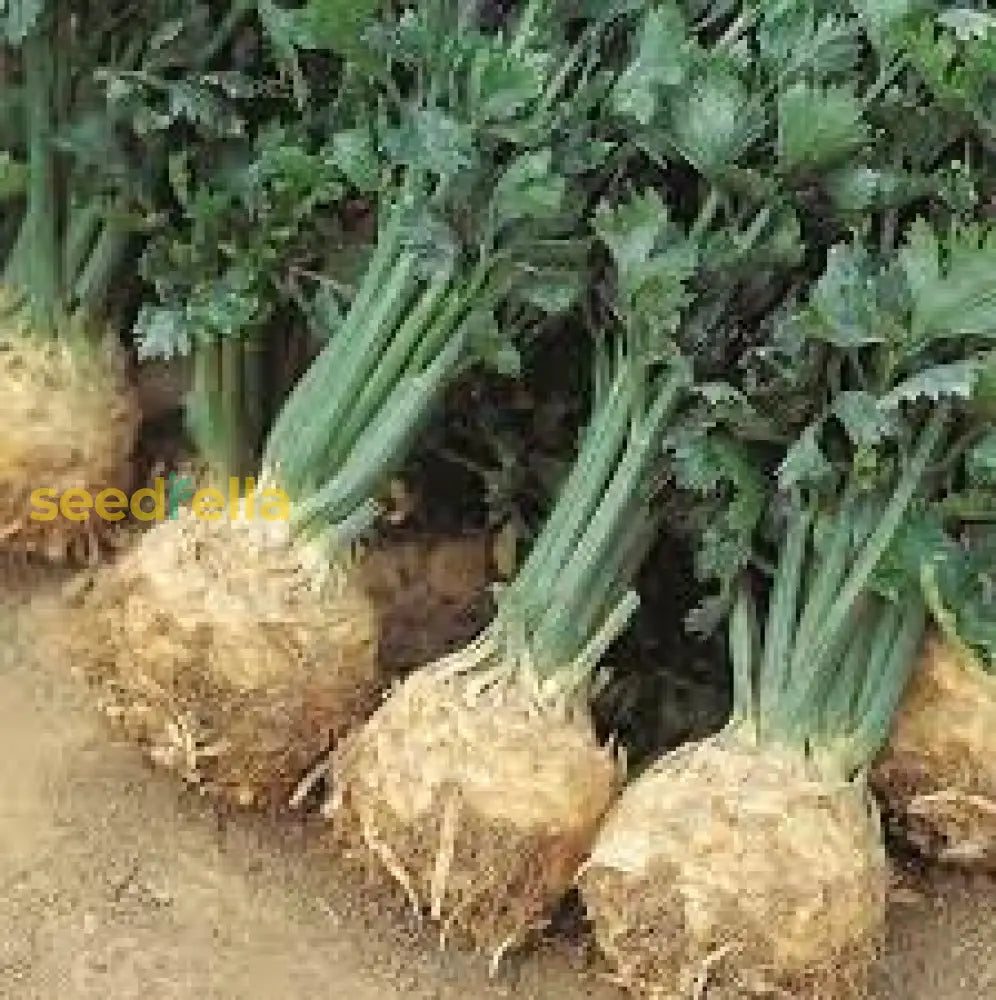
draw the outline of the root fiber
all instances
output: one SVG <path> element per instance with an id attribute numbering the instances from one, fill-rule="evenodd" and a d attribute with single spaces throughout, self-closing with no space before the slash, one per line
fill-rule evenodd
<path id="1" fill-rule="evenodd" d="M 349 577 L 316 588 L 313 568 L 304 564 L 297 549 L 287 541 L 286 522 L 205 521 L 184 510 L 152 529 L 119 562 L 100 571 L 91 590 L 79 597 L 70 632 L 71 661 L 98 696 L 103 711 L 127 738 L 143 746 L 153 760 L 174 770 L 203 791 L 235 805 L 281 808 L 313 761 L 374 708 L 377 692 L 375 617 L 369 599 Z"/>
<path id="2" fill-rule="evenodd" d="M 811 998 L 845 1000 L 868 995 L 869 974 L 884 930 L 887 867 L 875 807 L 859 785 L 827 783 L 800 754 L 756 750 L 722 736 L 681 748 L 663 758 L 626 789 L 608 817 L 579 882 L 598 943 L 622 982 L 638 995 L 662 999 L 701 996 Z"/>
<path id="3" fill-rule="evenodd" d="M 349 736 L 333 754 L 334 799 L 328 808 L 347 838 L 402 887 L 417 913 L 427 910 L 441 928 L 441 944 L 453 931 L 496 960 L 533 928 L 542 925 L 570 886 L 617 788 L 618 767 L 611 752 L 597 744 L 589 718 L 540 705 L 523 680 L 495 673 L 486 683 L 478 673 L 439 669 L 423 668 L 394 691 L 366 725 Z"/>

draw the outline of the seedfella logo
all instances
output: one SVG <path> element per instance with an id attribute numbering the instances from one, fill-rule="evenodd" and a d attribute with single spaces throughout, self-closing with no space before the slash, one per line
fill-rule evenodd
<path id="1" fill-rule="evenodd" d="M 121 490 L 113 488 L 102 490 L 94 496 L 84 489 L 69 489 L 60 494 L 55 489 L 41 488 L 32 492 L 30 519 L 37 521 L 51 521 L 60 516 L 71 521 L 82 522 L 88 520 L 93 512 L 101 520 L 112 522 L 122 521 L 129 512 L 136 520 L 148 522 L 177 518 L 180 506 L 188 500 L 194 516 L 201 520 L 216 521 L 228 516 L 231 520 L 253 520 L 257 518 L 268 521 L 288 520 L 290 515 L 290 499 L 283 490 L 268 487 L 257 494 L 255 480 L 249 477 L 244 480 L 244 493 L 239 478 L 230 477 L 228 497 L 217 487 L 194 489 L 194 481 L 189 477 L 179 477 L 173 472 L 167 481 L 161 477 L 155 478 L 153 487 L 140 489 L 128 496 Z"/>

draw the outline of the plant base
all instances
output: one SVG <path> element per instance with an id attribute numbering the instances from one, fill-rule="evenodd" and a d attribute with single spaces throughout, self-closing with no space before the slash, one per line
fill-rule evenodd
<path id="1" fill-rule="evenodd" d="M 152 759 L 173 769 L 205 792 L 236 805 L 281 808 L 313 761 L 374 708 L 377 692 L 375 617 L 369 599 L 346 578 L 339 586 L 313 589 L 313 571 L 303 566 L 298 551 L 287 542 L 286 523 L 199 520 L 183 509 L 177 518 L 154 527 L 118 562 L 98 574 L 91 592 L 82 595 L 71 625 L 70 655 L 120 732 L 146 748 Z"/>
<path id="2" fill-rule="evenodd" d="M 978 664 L 938 637 L 929 638 L 919 665 L 894 721 L 890 741 L 872 773 L 871 783 L 901 824 L 908 840 L 927 857 L 970 868 L 996 871 L 996 677 L 984 672 Z"/>
<path id="3" fill-rule="evenodd" d="M 769 996 L 850 1000 L 869 995 L 868 979 L 884 928 L 887 866 L 874 804 L 858 785 L 826 783 L 799 755 L 754 750 L 726 734 L 670 753 L 628 787 L 607 819 L 579 883 L 600 947 L 627 986 L 637 995 L 656 998 Z"/>
<path id="4" fill-rule="evenodd" d="M 58 515 L 47 521 L 31 519 L 33 490 L 50 488 L 57 496 L 71 489 L 84 489 L 92 498 L 105 488 L 131 489 L 130 458 L 137 432 L 138 414 L 134 398 L 126 384 L 121 360 L 114 348 L 91 348 L 31 335 L 26 329 L 12 328 L 6 320 L 0 329 L 0 419 L 4 428 L 0 438 L 0 548 L 11 554 L 38 554 L 54 562 L 93 560 L 114 524 L 100 520 L 92 510 L 84 521 L 74 521 Z"/>
<path id="5" fill-rule="evenodd" d="M 441 945 L 452 930 L 496 961 L 532 928 L 543 924 L 571 884 L 617 788 L 617 766 L 611 752 L 596 743 L 590 720 L 540 705 L 525 683 L 496 672 L 483 690 L 480 672 L 442 669 L 460 661 L 455 657 L 415 674 L 397 688 L 363 728 L 354 732 L 336 748 L 331 765 L 336 798 L 326 808 L 340 826 L 347 841 L 364 851 L 403 888 L 418 913 L 426 909 L 441 928 Z"/>

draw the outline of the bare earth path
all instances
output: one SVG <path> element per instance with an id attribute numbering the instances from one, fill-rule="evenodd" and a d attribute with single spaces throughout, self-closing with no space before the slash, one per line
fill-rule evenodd
<path id="1" fill-rule="evenodd" d="M 233 822 L 222 832 L 210 813 L 166 778 L 151 774 L 128 748 L 113 747 L 82 703 L 64 664 L 38 662 L 38 639 L 59 623 L 53 598 L 43 595 L 31 606 L 0 606 L 0 997 L 33 1000 L 291 1000 L 303 998 L 482 1000 L 513 996 L 527 1000 L 621 1000 L 582 946 L 557 939 L 506 965 L 491 982 L 478 959 L 452 951 L 441 955 L 398 906 L 340 869 L 299 829 L 276 830 L 262 822 Z M 996 885 L 937 874 L 894 908 L 890 948 L 879 1000 L 963 1000 L 996 997 Z"/>

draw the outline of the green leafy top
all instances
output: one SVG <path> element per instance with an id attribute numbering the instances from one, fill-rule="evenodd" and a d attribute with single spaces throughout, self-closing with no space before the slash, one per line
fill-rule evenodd
<path id="1" fill-rule="evenodd" d="M 339 538 L 369 518 L 371 492 L 404 452 L 444 386 L 477 360 L 513 375 L 519 368 L 517 346 L 551 315 L 564 313 L 578 300 L 589 240 L 579 233 L 587 199 L 582 178 L 602 161 L 584 149 L 599 122 L 590 112 L 602 92 L 596 81 L 602 23 L 589 24 L 576 42 L 568 42 L 549 2 L 532 0 L 509 36 L 481 29 L 470 20 L 446 18 L 447 3 L 410 10 L 371 33 L 371 45 L 393 69 L 393 87 L 376 80 L 377 110 L 362 134 L 359 121 L 350 126 L 348 143 L 337 132 L 330 149 L 378 166 L 376 247 L 326 346 L 284 405 L 265 444 L 264 471 L 278 478 L 301 501 L 296 524 L 304 532 L 332 523 Z"/>
<path id="2" fill-rule="evenodd" d="M 670 170 L 682 164 L 747 211 L 788 202 L 802 218 L 808 242 L 820 246 L 853 228 L 873 230 L 884 212 L 886 229 L 894 230 L 897 220 L 889 216 L 929 199 L 948 212 L 977 215 L 996 179 L 992 170 L 992 137 L 981 123 L 992 116 L 992 73 L 985 70 L 993 42 L 987 16 L 959 10 L 939 11 L 934 3 L 850 3 L 831 0 L 784 0 L 759 6 L 739 2 L 689 3 L 668 0 L 650 5 L 633 45 L 634 60 L 613 88 L 613 107 L 633 146 L 654 162 Z M 953 22 L 970 21 L 963 61 L 974 62 L 968 79 L 950 87 L 972 97 L 971 112 L 952 113 L 951 94 L 930 83 L 929 64 L 951 62 Z"/>
<path id="3" fill-rule="evenodd" d="M 996 539 L 996 492 L 989 488 L 986 492 L 988 501 L 987 520 L 969 524 L 954 525 L 935 507 L 919 502 L 903 527 L 889 553 L 877 569 L 872 582 L 874 589 L 886 599 L 895 603 L 921 591 L 935 626 L 953 647 L 965 649 L 969 656 L 985 670 L 996 673 L 996 597 L 993 574 Z"/>
<path id="4" fill-rule="evenodd" d="M 494 287 L 515 295 L 521 305 L 561 312 L 576 299 L 585 247 L 568 238 L 585 196 L 566 190 L 610 151 L 594 142 L 600 89 L 593 63 L 598 33 L 593 24 L 579 42 L 569 46 L 546 4 L 535 4 L 529 28 L 515 41 L 448 14 L 450 5 L 438 4 L 403 11 L 395 21 L 375 21 L 362 31 L 366 51 L 377 59 L 376 67 L 363 66 L 361 78 L 340 77 L 340 91 L 329 108 L 309 105 L 303 126 L 263 122 L 255 136 L 228 131 L 226 158 L 200 158 L 185 148 L 172 154 L 171 181 L 183 220 L 152 243 L 143 269 L 158 288 L 160 303 L 145 307 L 136 332 L 146 354 L 182 350 L 200 336 L 243 336 L 260 330 L 273 312 L 268 303 L 295 300 L 318 322 L 320 340 L 328 340 L 330 311 L 307 305 L 316 292 L 341 320 L 363 268 L 323 251 L 344 239 L 337 235 L 339 210 L 349 198 L 373 201 L 382 220 L 392 211 L 404 215 L 404 246 L 417 255 L 422 276 L 487 254 Z M 320 16 L 318 3 L 285 15 L 298 48 L 301 20 Z M 477 342 L 504 368 L 511 355 L 488 334 Z M 362 263 L 367 254 L 353 250 L 349 255 Z"/>
<path id="5" fill-rule="evenodd" d="M 739 586 L 729 628 L 734 677 L 734 730 L 763 745 L 788 746 L 806 754 L 832 777 L 850 779 L 867 767 L 885 741 L 893 715 L 907 683 L 925 627 L 926 611 L 917 587 L 904 587 L 898 594 L 885 596 L 881 587 L 880 567 L 911 532 L 910 511 L 921 479 L 942 438 L 947 415 L 944 405 L 936 409 L 887 488 L 866 488 L 853 472 L 837 490 L 789 491 L 785 496 L 787 511 L 774 576 L 769 586 L 765 627 L 761 635 L 751 590 L 744 581 Z"/>
<path id="6" fill-rule="evenodd" d="M 151 170 L 127 145 L 129 109 L 120 86 L 105 93 L 104 82 L 156 75 L 165 67 L 200 68 L 229 37 L 234 21 L 211 25 L 206 6 L 170 0 L 139 6 L 117 3 L 83 11 L 66 4 L 11 2 L 0 9 L 0 26 L 11 49 L 5 56 L 4 98 L 10 100 L 0 117 L 0 141 L 7 143 L 5 176 L 22 179 L 11 214 L 21 223 L 16 242 L 6 248 L 4 281 L 27 289 L 35 306 L 51 319 L 74 311 L 105 312 L 109 291 L 125 260 L 131 235 L 141 224 L 134 210 L 136 192 L 147 186 Z M 170 95 L 172 116 L 208 120 L 211 110 L 198 103 L 182 81 L 176 81 Z"/>
<path id="7" fill-rule="evenodd" d="M 773 490 L 826 489 L 851 472 L 868 488 L 890 482 L 905 448 L 932 409 L 942 403 L 951 407 L 950 458 L 928 472 L 921 487 L 921 499 L 945 511 L 951 524 L 970 510 L 974 517 L 992 517 L 995 508 L 985 494 L 986 442 L 991 431 L 993 342 L 996 319 L 992 296 L 992 230 L 976 224 L 953 225 L 944 239 L 921 219 L 910 225 L 898 250 L 883 256 L 856 239 L 830 249 L 823 272 L 803 297 L 790 299 L 764 323 L 765 335 L 727 370 L 726 383 L 711 387 L 671 439 L 678 484 L 693 493 L 691 527 L 699 542 L 699 576 L 720 583 L 720 597 L 697 610 L 691 624 L 703 631 L 715 626 L 730 603 L 735 575 L 756 559 L 756 533 Z"/>
<path id="8" fill-rule="evenodd" d="M 900 407 L 949 400 L 961 402 L 968 425 L 980 426 L 978 406 L 987 390 L 984 378 L 996 335 L 996 301 L 990 276 L 996 263 L 994 231 L 975 225 L 955 227 L 943 241 L 922 219 L 912 223 L 899 250 L 883 259 L 856 242 L 831 249 L 826 268 L 813 287 L 806 302 L 786 310 L 779 319 L 776 348 L 791 357 L 820 344 L 829 346 L 838 358 L 831 392 L 781 466 L 783 487 L 818 475 L 824 466 L 815 444 L 815 435 L 826 420 L 836 420 L 850 440 L 869 459 L 875 450 L 906 432 Z"/>
<path id="9" fill-rule="evenodd" d="M 996 675 L 996 580 L 993 575 L 996 564 L 996 530 L 990 522 L 966 533 L 960 544 L 949 543 L 943 554 L 948 558 L 933 560 L 923 582 L 929 607 L 939 626 L 954 641 L 964 644 L 975 652 L 978 663 Z"/>

